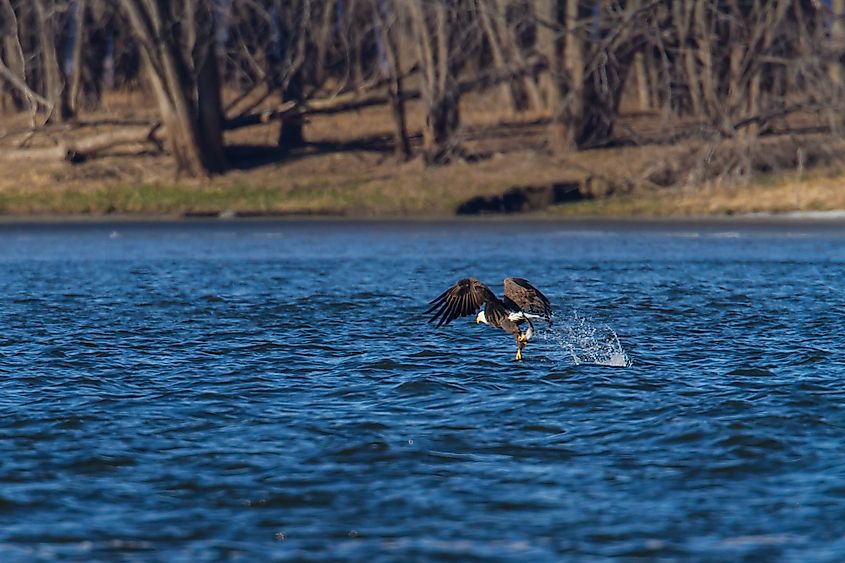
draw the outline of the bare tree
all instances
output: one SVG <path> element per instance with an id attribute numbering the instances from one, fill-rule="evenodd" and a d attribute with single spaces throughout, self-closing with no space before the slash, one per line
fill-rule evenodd
<path id="1" fill-rule="evenodd" d="M 69 100 L 66 76 L 60 63 L 61 40 L 65 30 L 67 21 L 67 3 L 56 0 L 33 0 L 38 30 L 41 66 L 44 84 L 44 94 L 53 106 L 53 110 L 49 116 L 49 122 L 63 122 L 71 118 L 72 112 Z"/>
<path id="2" fill-rule="evenodd" d="M 179 0 L 171 2 L 160 0 L 121 0 L 121 5 L 130 23 L 141 52 L 148 79 L 156 98 L 161 119 L 166 131 L 167 144 L 181 170 L 193 177 L 222 172 L 226 166 L 223 139 L 223 120 L 215 39 L 215 22 L 211 0 Z"/>
<path id="3" fill-rule="evenodd" d="M 50 106 L 49 101 L 37 95 L 26 83 L 25 57 L 19 37 L 18 18 L 9 0 L 0 0 L 0 87 L 3 87 L 2 97 L 4 101 L 8 99 L 15 110 L 27 108 L 34 113 L 36 109 L 36 103 L 39 99 L 43 105 Z"/>
<path id="4" fill-rule="evenodd" d="M 413 1 L 407 2 L 412 23 L 414 40 L 417 47 L 421 73 L 422 95 L 425 114 L 425 123 L 423 129 L 423 148 L 426 161 L 430 163 L 446 163 L 461 150 L 457 134 L 460 123 L 460 91 L 457 74 L 458 70 L 471 45 L 467 40 L 470 28 L 466 21 L 467 11 L 462 2 L 448 2 L 444 0 L 435 1 L 420 3 Z"/>
<path id="5" fill-rule="evenodd" d="M 547 23 L 559 26 L 562 41 L 547 47 L 548 56 L 554 57 L 549 64 L 554 73 L 552 82 L 557 86 L 553 98 L 550 144 L 559 151 L 599 145 L 610 139 L 618 113 L 620 101 L 634 55 L 641 49 L 644 30 L 642 19 L 643 11 L 638 1 L 595 3 L 583 0 L 565 0 L 562 6 L 546 6 L 558 20 Z"/>
<path id="6" fill-rule="evenodd" d="M 288 100 L 298 103 L 302 103 L 307 99 L 308 73 L 314 69 L 308 66 L 308 50 L 310 46 L 308 34 L 308 25 L 312 17 L 312 0 L 276 0 L 274 7 L 275 25 L 278 33 L 277 60 L 270 74 L 276 88 L 281 91 L 283 102 Z M 299 115 L 292 115 L 282 121 L 278 142 L 280 148 L 287 150 L 301 146 L 305 143 L 304 128 L 304 119 Z"/>
<path id="7" fill-rule="evenodd" d="M 387 63 L 387 71 L 389 82 L 388 88 L 391 108 L 395 129 L 395 152 L 402 161 L 411 158 L 411 149 L 407 125 L 405 101 L 404 96 L 402 63 L 398 37 L 401 32 L 402 22 L 399 9 L 384 2 L 379 5 L 379 0 L 375 0 L 373 10 L 380 34 Z"/>
<path id="8" fill-rule="evenodd" d="M 73 41 L 68 100 L 72 110 L 76 114 L 81 107 L 88 109 L 94 108 L 99 104 L 102 85 L 102 78 L 108 47 L 107 21 L 110 8 L 104 0 L 75 0 Z"/>

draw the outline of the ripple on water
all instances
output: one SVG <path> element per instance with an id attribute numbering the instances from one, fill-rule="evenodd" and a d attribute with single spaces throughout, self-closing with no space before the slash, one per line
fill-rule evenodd
<path id="1" fill-rule="evenodd" d="M 416 378 L 402 382 L 393 387 L 394 390 L 404 394 L 417 395 L 433 395 L 441 391 L 452 392 L 468 392 L 469 390 L 465 386 L 453 381 L 445 381 L 428 377 Z"/>

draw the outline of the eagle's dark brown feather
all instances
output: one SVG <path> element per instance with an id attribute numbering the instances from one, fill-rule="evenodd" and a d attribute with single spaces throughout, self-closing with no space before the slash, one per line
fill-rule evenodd
<path id="1" fill-rule="evenodd" d="M 460 280 L 436 298 L 430 302 L 431 307 L 424 314 L 434 313 L 429 322 L 438 321 L 438 327 L 448 324 L 457 318 L 474 314 L 483 306 L 487 309 L 489 302 L 500 302 L 494 293 L 482 283 L 473 278 L 466 278 Z"/>
<path id="2" fill-rule="evenodd" d="M 493 302 L 488 302 L 485 306 L 485 314 L 488 324 L 493 327 L 502 329 L 512 334 L 515 338 L 519 336 L 521 332 L 517 324 L 509 319 L 508 311 L 502 302 L 498 298 Z"/>
<path id="3" fill-rule="evenodd" d="M 539 315 L 550 322 L 552 310 L 551 305 L 547 297 L 523 278 L 506 278 L 504 281 L 504 300 L 505 305 L 516 310 L 520 310 L 526 313 Z"/>

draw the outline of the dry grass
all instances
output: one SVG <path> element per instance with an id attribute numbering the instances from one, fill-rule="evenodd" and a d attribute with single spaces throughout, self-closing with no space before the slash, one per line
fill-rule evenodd
<path id="1" fill-rule="evenodd" d="M 717 183 L 708 183 L 700 186 L 632 194 L 599 200 L 581 202 L 567 206 L 558 206 L 551 211 L 555 214 L 565 216 L 695 217 L 761 214 L 779 214 L 791 212 L 845 211 L 845 175 L 840 171 L 831 169 L 808 177 L 800 177 L 794 173 L 776 177 L 764 177 L 755 182 L 742 185 L 729 185 Z"/>

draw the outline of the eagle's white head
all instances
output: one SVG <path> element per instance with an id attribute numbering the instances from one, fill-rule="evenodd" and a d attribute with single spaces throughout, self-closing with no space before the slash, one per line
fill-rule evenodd
<path id="1" fill-rule="evenodd" d="M 477 314 L 476 320 L 476 324 L 480 323 L 489 324 L 486 318 L 485 312 L 486 311 L 482 310 Z"/>

